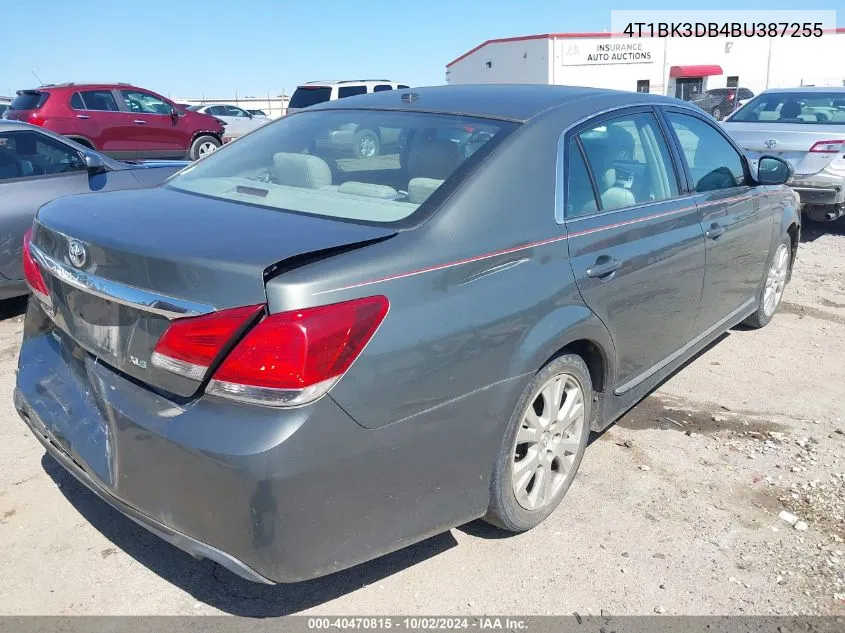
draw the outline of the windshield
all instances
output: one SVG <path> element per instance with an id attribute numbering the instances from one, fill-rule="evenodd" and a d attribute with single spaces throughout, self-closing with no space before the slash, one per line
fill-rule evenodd
<path id="1" fill-rule="evenodd" d="M 326 86 L 300 86 L 294 92 L 288 104 L 290 108 L 304 108 L 330 100 L 332 87 Z"/>
<path id="2" fill-rule="evenodd" d="M 479 160 L 476 152 L 488 153 L 517 124 L 460 116 L 342 109 L 305 112 L 289 116 L 259 129 L 196 163 L 168 183 L 169 187 L 191 193 L 283 210 L 378 224 L 401 222 L 412 214 L 448 179 L 470 159 Z"/>
<path id="3" fill-rule="evenodd" d="M 808 124 L 845 125 L 845 92 L 796 92 L 765 93 L 756 97 L 730 118 L 730 122 Z"/>

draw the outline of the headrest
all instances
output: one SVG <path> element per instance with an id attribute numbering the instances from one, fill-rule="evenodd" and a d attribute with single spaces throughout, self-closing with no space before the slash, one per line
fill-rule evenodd
<path id="1" fill-rule="evenodd" d="M 788 101 L 781 107 L 780 114 L 780 118 L 798 118 L 802 111 L 801 105 L 796 101 Z"/>
<path id="2" fill-rule="evenodd" d="M 274 161 L 273 176 L 278 183 L 283 185 L 304 188 L 317 189 L 323 186 L 332 184 L 332 176 L 331 171 L 327 163 L 319 157 L 311 155 L 294 153 L 280 153 L 274 154 Z"/>
<path id="3" fill-rule="evenodd" d="M 461 153 L 457 145 L 449 140 L 441 139 L 430 139 L 412 145 L 408 158 L 408 171 L 411 178 L 424 178 L 446 180 L 462 161 Z"/>
<path id="4" fill-rule="evenodd" d="M 443 184 L 443 180 L 427 178 L 414 178 L 410 180 L 408 190 L 408 201 L 415 204 L 422 204 L 439 186 Z"/>

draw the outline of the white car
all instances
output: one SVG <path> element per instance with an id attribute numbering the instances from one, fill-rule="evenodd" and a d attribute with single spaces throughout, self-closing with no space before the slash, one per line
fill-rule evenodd
<path id="1" fill-rule="evenodd" d="M 272 121 L 270 117 L 255 115 L 235 105 L 215 103 L 191 106 L 188 109 L 211 115 L 225 123 L 224 142 L 236 139 Z"/>
<path id="2" fill-rule="evenodd" d="M 408 85 L 385 79 L 364 79 L 366 80 L 314 81 L 298 86 L 290 98 L 287 110 L 288 115 L 300 109 L 324 102 L 352 96 L 397 89 L 401 90 L 408 89 Z"/>

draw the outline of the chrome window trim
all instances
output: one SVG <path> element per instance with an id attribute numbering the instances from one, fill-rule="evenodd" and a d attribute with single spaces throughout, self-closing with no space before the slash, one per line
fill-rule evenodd
<path id="1" fill-rule="evenodd" d="M 644 101 L 615 106 L 596 112 L 570 123 L 559 135 L 557 147 L 555 182 L 555 220 L 558 225 L 562 225 L 566 223 L 565 212 L 565 190 L 566 184 L 564 175 L 566 166 L 565 157 L 567 134 L 579 126 L 595 118 L 618 111 L 641 107 L 648 107 L 652 108 L 664 106 L 687 110 L 695 114 L 696 109 L 683 104 L 667 103 L 663 101 Z M 620 209 L 606 210 L 600 210 L 588 217 L 593 217 L 608 212 L 630 209 L 634 206 Z M 666 200 L 689 198 L 688 194 L 674 197 Z M 657 202 L 663 202 L 667 200 L 645 202 L 635 206 L 640 206 Z M 657 117 L 658 124 L 662 130 L 663 125 L 662 121 Z M 675 169 L 673 161 L 671 166 Z"/>
<path id="2" fill-rule="evenodd" d="M 116 282 L 69 267 L 49 256 L 33 244 L 29 246 L 33 257 L 43 269 L 59 280 L 75 288 L 104 299 L 171 319 L 190 316 L 197 316 L 217 311 L 213 306 L 188 301 L 149 291 L 129 285 Z"/>

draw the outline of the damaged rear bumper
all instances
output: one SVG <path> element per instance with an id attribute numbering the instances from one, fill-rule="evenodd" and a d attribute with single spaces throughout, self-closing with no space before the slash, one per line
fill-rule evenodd
<path id="1" fill-rule="evenodd" d="M 241 577 L 254 582 L 269 584 L 275 584 L 236 558 L 218 549 L 171 528 L 149 517 L 112 495 L 101 487 L 85 471 L 56 441 L 50 434 L 41 420 L 26 404 L 16 388 L 14 395 L 15 406 L 19 414 L 48 453 L 73 476 L 101 499 L 136 523 L 172 545 L 197 558 L 208 558 Z"/>

